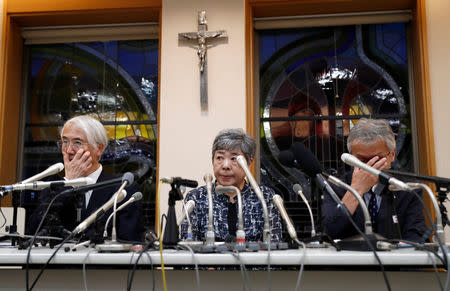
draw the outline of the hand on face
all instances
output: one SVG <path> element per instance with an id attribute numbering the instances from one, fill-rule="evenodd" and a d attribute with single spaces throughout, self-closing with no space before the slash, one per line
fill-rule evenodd
<path id="1" fill-rule="evenodd" d="M 378 183 L 378 177 L 373 175 L 362 169 L 355 167 L 353 172 L 352 179 L 351 187 L 353 187 L 356 191 L 362 195 L 368 191 L 373 186 Z M 367 162 L 367 165 L 379 170 L 388 169 L 390 165 L 386 157 L 381 158 L 377 156 L 375 156 Z"/>
<path id="2" fill-rule="evenodd" d="M 383 139 L 379 139 L 369 144 L 361 142 L 357 140 L 352 143 L 352 154 L 365 164 L 379 170 L 389 169 L 392 162 L 393 162 L 395 155 L 395 148 L 391 150 L 387 147 L 386 143 Z M 353 173 L 351 186 L 362 195 L 368 191 L 373 186 L 379 182 L 377 177 L 355 166 Z"/>
<path id="3" fill-rule="evenodd" d="M 91 166 L 92 168 L 92 160 L 91 153 L 87 150 L 81 148 L 74 154 L 67 151 L 63 151 L 63 155 L 65 168 L 65 176 L 68 180 L 78 178 L 88 176 L 92 171 Z"/>

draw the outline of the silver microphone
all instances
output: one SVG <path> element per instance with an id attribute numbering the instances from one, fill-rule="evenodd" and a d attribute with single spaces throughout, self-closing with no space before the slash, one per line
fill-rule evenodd
<path id="1" fill-rule="evenodd" d="M 135 192 L 130 199 L 129 199 L 124 203 L 117 208 L 116 211 L 117 212 L 119 211 L 133 202 L 141 200 L 143 198 L 143 194 L 140 192 Z M 107 227 L 110 221 L 113 216 L 113 213 L 111 213 L 108 218 L 105 224 L 104 231 L 104 237 L 107 237 Z"/>
<path id="2" fill-rule="evenodd" d="M 205 236 L 205 244 L 210 245 L 214 245 L 215 239 L 214 229 L 213 218 L 213 209 L 212 188 L 212 182 L 213 178 L 211 174 L 207 173 L 209 174 L 205 174 L 203 178 L 206 184 L 207 193 L 208 197 L 208 214 L 209 218 L 208 225 L 208 229 Z"/>
<path id="3" fill-rule="evenodd" d="M 215 192 L 220 194 L 223 193 L 235 192 L 237 194 L 238 204 L 238 228 L 236 232 L 236 242 L 241 244 L 245 243 L 245 233 L 243 223 L 242 198 L 240 190 L 237 187 L 233 186 L 227 186 L 217 185 L 215 189 Z"/>
<path id="4" fill-rule="evenodd" d="M 384 179 L 388 181 L 389 184 L 394 185 L 399 188 L 406 191 L 411 191 L 411 189 L 407 184 L 376 169 L 360 161 L 359 159 L 352 155 L 347 153 L 343 153 L 341 156 L 342 161 L 347 164 L 356 167 L 360 168 L 369 173 L 376 176 L 380 179 Z"/>
<path id="5" fill-rule="evenodd" d="M 17 190 L 21 191 L 22 190 L 40 190 L 51 187 L 77 187 L 92 184 L 95 182 L 91 178 L 87 177 L 82 177 L 84 178 L 79 178 L 70 180 L 50 181 L 44 182 L 40 181 L 29 183 L 24 183 L 11 185 L 3 187 L 4 192 L 8 192 Z"/>
<path id="6" fill-rule="evenodd" d="M 445 245 L 445 236 L 444 229 L 442 223 L 441 214 L 439 206 L 435 196 L 433 192 L 430 188 L 430 187 L 425 184 L 421 183 L 414 183 L 410 182 L 406 184 L 414 189 L 417 188 L 422 188 L 428 195 L 433 204 L 434 210 L 435 208 L 436 222 L 436 235 L 442 244 Z"/>
<path id="7" fill-rule="evenodd" d="M 353 188 L 339 179 L 331 175 L 328 175 L 327 177 L 329 181 L 338 186 L 350 192 L 358 201 L 359 205 L 360 205 L 363 212 L 364 220 L 365 234 L 369 235 L 373 233 L 371 218 L 366 204 L 359 193 Z"/>
<path id="8" fill-rule="evenodd" d="M 275 205 L 278 209 L 282 217 L 286 224 L 287 230 L 291 238 L 294 242 L 297 238 L 297 234 L 295 228 L 292 223 L 292 222 L 287 213 L 284 206 L 283 199 L 280 195 L 276 194 L 274 195 L 273 196 L 273 201 Z"/>
<path id="9" fill-rule="evenodd" d="M 244 171 L 252 187 L 261 203 L 263 211 L 264 219 L 263 241 L 269 245 L 270 246 L 271 239 L 270 234 L 270 228 L 268 211 L 266 201 L 265 203 L 264 197 L 256 181 L 248 168 L 246 159 L 242 156 L 241 155 L 237 156 L 237 158 L 238 163 Z"/>
<path id="10" fill-rule="evenodd" d="M 64 164 L 62 163 L 57 163 L 55 164 L 50 166 L 45 170 L 42 172 L 35 175 L 20 182 L 19 183 L 23 184 L 37 181 L 45 177 L 56 174 L 60 172 L 64 169 Z"/>
<path id="11" fill-rule="evenodd" d="M 183 222 L 186 217 L 188 217 L 195 207 L 195 201 L 191 200 L 190 200 L 186 202 L 183 208 L 183 210 L 181 216 L 178 218 L 177 223 L 178 227 Z M 188 221 L 189 223 L 189 220 Z"/>
<path id="12" fill-rule="evenodd" d="M 116 231 L 116 217 L 117 209 L 116 209 L 118 201 L 118 195 L 115 195 L 114 203 L 113 208 L 113 226 L 111 234 L 111 239 L 112 241 L 116 241 L 117 236 Z M 134 181 L 134 175 L 130 172 L 126 172 L 122 177 L 122 184 L 117 192 L 118 193 L 120 193 L 126 186 L 131 185 Z"/>
<path id="13" fill-rule="evenodd" d="M 311 221 L 311 226 L 312 228 L 311 233 L 311 237 L 314 237 L 316 234 L 314 217 L 312 211 L 312 210 L 307 199 L 306 198 L 303 193 L 301 185 L 297 184 L 294 184 L 293 187 L 293 191 L 298 194 L 306 205 L 310 215 Z"/>
<path id="14" fill-rule="evenodd" d="M 115 199 L 117 196 L 117 202 L 121 202 L 126 196 L 126 190 L 122 190 L 121 192 L 116 192 L 104 205 L 99 208 L 88 217 L 82 222 L 72 231 L 74 235 L 75 235 L 83 231 L 90 225 L 95 222 L 95 220 L 103 215 L 113 206 L 116 199 Z"/>

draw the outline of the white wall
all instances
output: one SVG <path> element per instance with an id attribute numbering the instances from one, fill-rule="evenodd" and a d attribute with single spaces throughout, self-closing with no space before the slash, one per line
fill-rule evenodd
<path id="1" fill-rule="evenodd" d="M 429 68 L 431 88 L 433 120 L 435 150 L 436 160 L 436 174 L 437 176 L 450 178 L 450 135 L 448 129 L 450 122 L 450 116 L 449 112 L 450 106 L 450 88 L 449 83 L 450 61 L 449 51 L 450 45 L 450 0 L 427 0 L 426 5 L 428 36 Z M 450 242 L 450 229 L 446 226 L 446 241 Z M 447 203 L 447 208 L 450 212 L 450 203 Z"/>
<path id="2" fill-rule="evenodd" d="M 198 180 L 200 186 L 204 184 L 203 177 L 206 173 L 212 173 L 211 148 L 213 140 L 218 131 L 224 128 L 238 127 L 246 129 L 245 77 L 244 0 L 186 0 L 182 1 L 174 0 L 163 0 L 162 12 L 161 61 L 160 114 L 159 157 L 159 177 L 170 177 L 177 176 Z M 178 42 L 178 33 L 197 31 L 197 14 L 199 10 L 205 10 L 208 22 L 208 30 L 226 30 L 228 34 L 228 40 L 224 42 L 211 42 L 216 45 L 207 51 L 209 93 L 209 107 L 207 111 L 201 111 L 200 104 L 200 87 L 197 51 L 194 47 L 187 46 L 185 41 Z M 171 186 L 165 185 L 161 190 L 161 211 L 165 214 L 167 205 L 167 193 Z"/>

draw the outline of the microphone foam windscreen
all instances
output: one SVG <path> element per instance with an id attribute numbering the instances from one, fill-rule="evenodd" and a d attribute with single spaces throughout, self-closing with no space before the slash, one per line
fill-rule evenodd
<path id="1" fill-rule="evenodd" d="M 300 192 L 298 191 L 303 191 L 302 187 L 300 187 L 302 186 L 298 184 L 294 184 L 293 187 L 293 191 L 296 193 Z"/>
<path id="2" fill-rule="evenodd" d="M 128 185 L 132 184 L 134 181 L 134 176 L 131 172 L 127 172 L 123 175 L 122 179 L 122 183 L 124 183 L 126 181 Z"/>
<path id="3" fill-rule="evenodd" d="M 322 168 L 318 160 L 310 150 L 305 147 L 302 143 L 298 142 L 294 142 L 291 147 L 293 154 L 294 158 L 297 162 L 305 174 L 311 177 L 315 176 L 317 174 L 322 172 Z"/>
<path id="4" fill-rule="evenodd" d="M 289 167 L 295 167 L 294 156 L 294 154 L 289 150 L 284 150 L 279 153 L 278 158 L 279 162 L 284 166 Z"/>
<path id="5" fill-rule="evenodd" d="M 142 199 L 143 198 L 143 194 L 140 192 L 136 192 L 131 196 L 137 201 Z"/>

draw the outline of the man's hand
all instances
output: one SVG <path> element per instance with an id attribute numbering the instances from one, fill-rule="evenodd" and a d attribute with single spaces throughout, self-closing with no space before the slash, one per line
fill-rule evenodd
<path id="1" fill-rule="evenodd" d="M 352 181 L 351 186 L 362 196 L 373 186 L 378 183 L 378 177 L 371 174 L 355 166 L 352 176 Z M 380 159 L 377 155 L 367 162 L 367 165 L 379 170 L 387 169 L 389 167 L 389 163 L 387 162 L 387 158 L 382 158 Z"/>
<path id="2" fill-rule="evenodd" d="M 64 163 L 65 167 L 65 177 L 70 180 L 73 179 L 88 176 L 89 171 L 92 166 L 92 158 L 90 152 L 80 148 L 72 158 L 67 152 L 63 152 Z"/>

